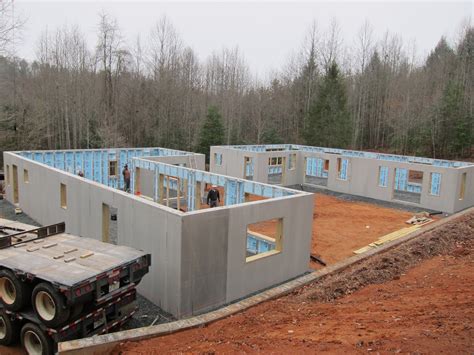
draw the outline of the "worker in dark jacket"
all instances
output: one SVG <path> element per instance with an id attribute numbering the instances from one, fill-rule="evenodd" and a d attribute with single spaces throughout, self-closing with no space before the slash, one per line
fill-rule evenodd
<path id="1" fill-rule="evenodd" d="M 126 163 L 122 172 L 124 180 L 124 189 L 126 192 L 130 192 L 130 172 Z"/>
<path id="2" fill-rule="evenodd" d="M 208 193 L 207 198 L 207 204 L 211 207 L 209 208 L 218 207 L 218 202 L 220 202 L 220 195 L 216 185 L 212 185 L 212 186 Z"/>

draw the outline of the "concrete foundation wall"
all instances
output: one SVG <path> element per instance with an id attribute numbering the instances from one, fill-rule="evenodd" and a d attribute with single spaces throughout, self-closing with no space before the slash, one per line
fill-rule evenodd
<path id="1" fill-rule="evenodd" d="M 308 262 L 312 233 L 313 194 L 306 194 L 286 198 L 255 202 L 243 205 L 237 205 L 219 210 L 212 214 L 207 214 L 203 211 L 192 212 L 183 217 L 182 240 L 182 281 L 186 291 L 181 301 L 184 315 L 192 314 L 194 307 L 207 310 L 214 308 L 216 304 L 224 304 L 305 273 L 308 269 Z M 282 249 L 280 253 L 263 257 L 250 262 L 246 262 L 246 249 L 247 225 L 276 218 L 283 218 L 283 230 Z"/>
<path id="2" fill-rule="evenodd" d="M 118 244 L 136 248 L 152 254 L 152 263 L 149 275 L 145 277 L 139 287 L 140 293 L 165 310 L 173 314 L 179 313 L 180 301 L 181 232 L 181 217 L 171 209 L 156 208 L 155 204 L 116 189 L 110 188 L 91 181 L 20 157 L 9 153 L 4 153 L 5 165 L 18 166 L 19 196 L 19 205 L 24 212 L 43 225 L 66 221 L 66 232 L 81 236 L 102 240 L 102 203 L 117 208 Z M 67 209 L 60 206 L 60 183 L 66 184 L 67 194 Z M 8 201 L 13 202 L 13 188 L 12 179 L 9 179 L 10 184 L 6 186 L 6 196 Z M 29 182 L 25 183 L 23 179 L 24 168 L 28 170 Z"/>
<path id="3" fill-rule="evenodd" d="M 474 205 L 474 166 L 452 167 L 447 167 L 440 165 L 394 161 L 320 152 L 313 152 L 304 150 L 264 151 L 255 151 L 225 147 L 211 147 L 211 161 L 210 168 L 212 172 L 224 172 L 229 175 L 242 178 L 244 170 L 243 163 L 245 156 L 254 156 L 254 181 L 268 183 L 268 159 L 272 157 L 284 157 L 286 160 L 283 185 L 315 184 L 319 187 L 334 191 L 388 201 L 394 201 L 416 206 L 427 209 L 453 213 Z M 394 193 L 396 168 L 419 171 L 423 172 L 422 190 L 420 194 L 405 193 L 406 197 L 401 193 Z M 328 179 L 317 178 L 305 179 L 307 158 L 318 158 L 329 161 Z M 441 173 L 440 194 L 436 195 L 431 195 L 431 173 Z M 338 158 L 348 160 L 347 180 L 338 179 L 337 163 Z M 386 188 L 379 186 L 379 167 L 386 167 L 388 171 L 388 179 Z M 296 170 L 289 170 L 289 155 L 297 153 Z M 463 173 L 466 173 L 466 178 L 464 198 L 459 200 Z M 214 159 L 214 153 L 222 154 L 222 166 L 216 165 Z"/>
<path id="4" fill-rule="evenodd" d="M 257 185 L 267 199 L 263 200 L 184 213 L 131 194 L 28 159 L 17 154 L 5 152 L 4 157 L 9 183 L 6 187 L 6 199 L 13 203 L 13 166 L 17 166 L 18 178 L 18 205 L 24 212 L 43 225 L 66 221 L 66 232 L 103 241 L 103 205 L 117 209 L 117 244 L 130 246 L 151 253 L 153 262 L 150 271 L 139 286 L 140 293 L 168 312 L 179 318 L 201 313 L 307 272 L 309 258 L 313 209 L 312 194 L 246 182 L 241 182 L 237 185 L 243 188 L 245 184 Z M 265 256 L 251 262 L 246 262 L 246 225 L 274 218 L 283 218 L 282 252 Z M 141 181 L 143 192 L 151 195 L 154 178 L 153 171 L 140 168 Z M 66 186 L 66 206 L 61 206 L 61 183 Z M 227 181 L 225 176 L 211 176 L 206 173 L 211 180 Z M 28 182 L 24 181 L 24 169 L 28 170 Z M 194 172 L 201 175 L 205 172 Z"/>

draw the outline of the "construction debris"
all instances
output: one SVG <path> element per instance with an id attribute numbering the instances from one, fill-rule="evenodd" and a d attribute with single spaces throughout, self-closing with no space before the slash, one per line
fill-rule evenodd
<path id="1" fill-rule="evenodd" d="M 313 254 L 310 254 L 310 258 L 311 260 L 320 264 L 323 266 L 326 266 L 327 265 L 325 261 L 323 260 L 318 256 Z"/>
<path id="2" fill-rule="evenodd" d="M 434 220 L 433 219 L 429 217 L 431 216 L 430 213 L 426 212 L 422 212 L 415 214 L 413 217 L 406 221 L 407 224 L 418 225 L 423 225 L 427 223 L 431 222 Z"/>

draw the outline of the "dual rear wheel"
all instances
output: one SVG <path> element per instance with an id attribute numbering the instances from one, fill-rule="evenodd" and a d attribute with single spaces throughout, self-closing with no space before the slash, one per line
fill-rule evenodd
<path id="1" fill-rule="evenodd" d="M 19 320 L 12 320 L 4 311 L 0 311 L 0 345 L 7 346 L 16 344 L 21 338 L 21 343 L 29 355 L 50 355 L 54 354 L 54 344 L 52 339 L 38 326 L 30 322 L 25 323 L 22 328 Z"/>
<path id="2" fill-rule="evenodd" d="M 69 318 L 71 313 L 70 308 L 66 305 L 66 301 L 63 295 L 57 292 L 54 287 L 47 283 L 40 283 L 33 288 L 32 297 L 32 304 L 35 311 L 44 324 L 50 327 L 56 327 L 66 322 Z"/>
<path id="3" fill-rule="evenodd" d="M 4 269 L 0 271 L 0 300 L 6 310 L 16 312 L 21 310 L 26 307 L 31 299 L 31 305 L 42 322 L 49 327 L 56 327 L 61 325 L 69 319 L 71 312 L 70 308 L 67 306 L 65 297 L 54 288 L 51 284 L 43 282 L 36 285 L 31 292 L 31 285 L 18 279 L 13 272 Z M 82 310 L 82 305 L 74 307 L 72 311 L 73 316 L 77 316 Z"/>
<path id="4" fill-rule="evenodd" d="M 0 270 L 0 295 L 1 301 L 3 305 L 7 310 L 15 312 L 20 310 L 25 307 L 28 303 L 31 295 L 31 286 L 28 284 L 23 282 L 16 277 L 14 273 L 8 270 Z"/>

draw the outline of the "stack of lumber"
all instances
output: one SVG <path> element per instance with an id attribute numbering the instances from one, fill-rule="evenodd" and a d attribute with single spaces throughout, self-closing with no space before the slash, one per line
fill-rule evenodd
<path id="1" fill-rule="evenodd" d="M 404 228 L 394 232 L 388 234 L 383 236 L 376 241 L 364 247 L 354 251 L 355 254 L 361 254 L 367 251 L 378 247 L 384 244 L 400 238 L 405 236 L 415 231 L 421 227 L 421 225 L 415 225 L 413 226 Z"/>

